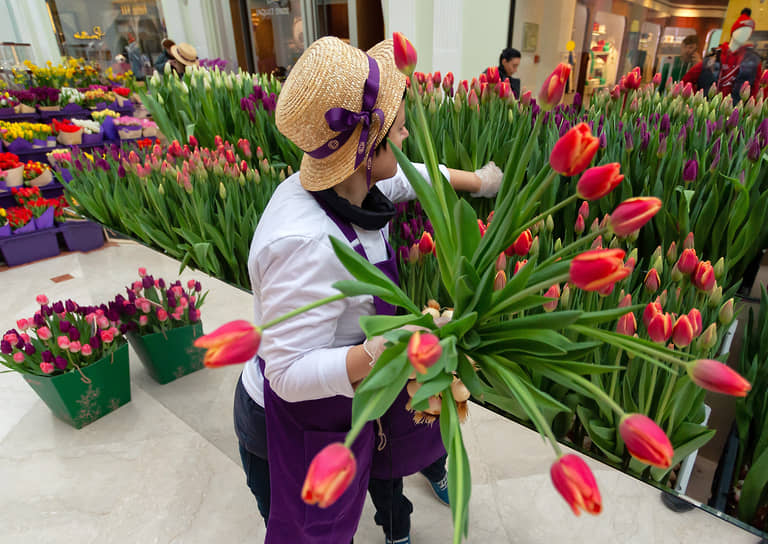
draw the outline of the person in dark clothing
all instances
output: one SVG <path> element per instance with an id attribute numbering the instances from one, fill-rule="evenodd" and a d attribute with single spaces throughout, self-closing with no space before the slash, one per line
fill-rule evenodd
<path id="1" fill-rule="evenodd" d="M 160 54 L 155 61 L 154 66 L 155 70 L 162 74 L 164 70 L 165 65 L 172 57 L 170 53 L 171 47 L 175 45 L 174 41 L 166 37 L 162 42 L 162 46 L 163 50 Z"/>
<path id="2" fill-rule="evenodd" d="M 521 53 L 517 49 L 511 48 L 505 48 L 501 53 L 499 57 L 499 74 L 502 80 L 508 78 L 512 91 L 517 99 L 520 95 L 520 79 L 512 76 L 516 73 L 521 61 Z"/>

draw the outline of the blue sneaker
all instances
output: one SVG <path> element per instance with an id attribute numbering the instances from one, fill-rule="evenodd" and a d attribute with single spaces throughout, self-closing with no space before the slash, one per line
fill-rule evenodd
<path id="1" fill-rule="evenodd" d="M 388 544 L 411 544 L 410 535 L 406 536 L 406 537 L 394 540 L 390 540 L 389 538 L 385 537 L 385 543 Z"/>
<path id="2" fill-rule="evenodd" d="M 446 506 L 450 506 L 448 488 L 448 484 L 447 473 L 443 478 L 437 481 L 433 481 L 427 478 L 433 492 L 435 496 L 439 502 Z"/>

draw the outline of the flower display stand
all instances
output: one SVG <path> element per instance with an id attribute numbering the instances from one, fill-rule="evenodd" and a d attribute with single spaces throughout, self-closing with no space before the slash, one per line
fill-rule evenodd
<path id="1" fill-rule="evenodd" d="M 131 400 L 127 343 L 107 356 L 79 371 L 75 369 L 64 374 L 51 377 L 24 374 L 24 379 L 52 411 L 55 416 L 78 429 L 111 412 Z"/>
<path id="2" fill-rule="evenodd" d="M 66 248 L 70 251 L 90 251 L 102 247 L 105 241 L 103 232 L 103 228 L 100 224 L 89 221 L 67 221 L 59 226 L 59 230 L 63 237 Z"/>
<path id="3" fill-rule="evenodd" d="M 147 371 L 158 383 L 165 384 L 203 368 L 204 350 L 194 347 L 193 343 L 195 339 L 202 335 L 203 328 L 201 322 L 196 324 L 142 336 L 132 332 L 126 335 L 130 344 L 136 352 Z"/>
<path id="4" fill-rule="evenodd" d="M 0 238 L 0 250 L 7 265 L 10 266 L 16 266 L 59 255 L 60 251 L 57 236 L 58 229 L 54 228 L 40 230 L 22 234 L 16 234 L 6 237 Z"/>

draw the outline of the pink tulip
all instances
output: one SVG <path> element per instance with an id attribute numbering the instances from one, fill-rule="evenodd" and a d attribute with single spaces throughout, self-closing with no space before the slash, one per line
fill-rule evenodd
<path id="1" fill-rule="evenodd" d="M 354 479 L 356 471 L 356 463 L 353 453 L 340 442 L 330 444 L 317 453 L 310 464 L 301 492 L 302 500 L 308 504 L 316 504 L 322 508 L 326 508 L 336 502 L 346 490 Z"/>
<path id="2" fill-rule="evenodd" d="M 57 338 L 57 343 L 58 347 L 64 350 L 68 349 L 69 347 L 70 342 L 68 337 L 63 335 L 58 337 Z"/>
<path id="3" fill-rule="evenodd" d="M 48 297 L 43 294 L 41 294 L 36 296 L 36 302 L 40 305 L 47 305 L 49 302 Z"/>
<path id="4" fill-rule="evenodd" d="M 138 270 L 139 275 L 143 278 L 144 277 L 147 275 L 147 269 L 143 267 L 140 267 Z"/>
<path id="5" fill-rule="evenodd" d="M 636 332 L 637 328 L 637 324 L 635 316 L 633 312 L 628 312 L 619 318 L 616 329 L 617 333 L 629 336 L 633 336 Z"/>
<path id="6" fill-rule="evenodd" d="M 538 95 L 537 102 L 543 111 L 549 111 L 560 103 L 566 84 L 570 76 L 571 68 L 569 64 L 564 63 L 560 63 L 550 75 L 546 79 Z"/>
<path id="7" fill-rule="evenodd" d="M 30 326 L 30 324 L 28 320 L 24 318 L 22 318 L 17 320 L 17 328 L 22 331 L 27 330 Z"/>
<path id="8" fill-rule="evenodd" d="M 644 415 L 638 413 L 624 416 L 621 421 L 619 429 L 621 436 L 631 455 L 642 462 L 660 468 L 668 468 L 671 464 L 674 453 L 671 443 L 661 428 L 652 420 Z"/>
<path id="9" fill-rule="evenodd" d="M 424 333 L 416 330 L 410 338 L 407 350 L 408 357 L 411 363 L 417 371 L 422 374 L 426 374 L 428 368 L 435 364 L 440 358 L 442 354 L 442 347 L 439 343 L 439 338 L 431 333 Z"/>
<path id="10" fill-rule="evenodd" d="M 16 351 L 12 356 L 13 360 L 17 363 L 21 363 L 25 360 L 25 356 L 24 352 L 20 351 Z"/>
<path id="11" fill-rule="evenodd" d="M 661 200 L 654 197 L 638 197 L 631 198 L 619 204 L 610 217 L 610 224 L 613 231 L 618 236 L 625 237 L 638 230 L 644 225 L 658 212 L 661 207 Z"/>
<path id="12" fill-rule="evenodd" d="M 551 467 L 550 474 L 553 484 L 572 509 L 575 515 L 580 515 L 581 510 L 593 514 L 598 514 L 602 511 L 601 498 L 594 476 L 585 462 L 579 457 L 573 454 L 562 455 Z"/>
<path id="13" fill-rule="evenodd" d="M 745 397 L 751 389 L 751 384 L 739 374 L 728 366 L 718 361 L 709 359 L 702 359 L 693 362 L 688 365 L 686 369 L 692 381 L 699 386 L 707 390 L 728 395 L 740 397 Z"/>
<path id="14" fill-rule="evenodd" d="M 244 320 L 238 320 L 227 323 L 210 333 L 195 340 L 194 345 L 200 348 L 207 348 L 204 360 L 204 364 L 209 367 L 215 367 L 246 362 L 254 356 L 258 351 L 261 338 L 261 329 Z"/>
<path id="15" fill-rule="evenodd" d="M 674 323 L 672 330 L 672 338 L 674 345 L 680 348 L 690 345 L 694 338 L 694 329 L 687 315 L 680 315 Z"/>
<path id="16" fill-rule="evenodd" d="M 41 362 L 39 366 L 40 366 L 41 371 L 46 374 L 51 374 L 54 370 L 54 366 L 52 363 L 46 362 Z"/>
<path id="17" fill-rule="evenodd" d="M 585 200 L 586 201 L 583 201 L 579 209 L 579 216 L 581 216 L 585 222 L 589 219 L 590 211 L 589 202 Z"/>
<path id="18" fill-rule="evenodd" d="M 162 308 L 157 309 L 157 317 L 160 322 L 165 322 L 168 318 L 168 312 Z"/>
<path id="19" fill-rule="evenodd" d="M 51 338 L 52 334 L 49 328 L 44 326 L 37 329 L 37 334 L 38 338 L 44 341 L 45 341 Z"/>
<path id="20" fill-rule="evenodd" d="M 699 262 L 695 249 L 684 249 L 681 254 L 676 264 L 679 271 L 685 275 L 691 275 L 696 269 Z"/>
<path id="21" fill-rule="evenodd" d="M 76 353 L 80 352 L 82 347 L 80 342 L 78 341 L 71 341 L 69 345 L 69 351 L 72 353 Z"/>
<path id="22" fill-rule="evenodd" d="M 109 344 L 110 343 L 114 340 L 114 333 L 112 330 L 108 329 L 109 330 L 101 330 L 100 333 L 101 340 L 105 343 Z"/>
<path id="23" fill-rule="evenodd" d="M 81 353 L 82 355 L 87 357 L 92 355 L 92 347 L 88 344 L 87 343 L 82 345 L 81 349 Z"/>

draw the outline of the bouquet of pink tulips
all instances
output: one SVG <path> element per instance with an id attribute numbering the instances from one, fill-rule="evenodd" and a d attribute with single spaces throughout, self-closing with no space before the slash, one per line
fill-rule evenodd
<path id="1" fill-rule="evenodd" d="M 359 322 L 367 337 L 383 334 L 388 341 L 386 350 L 356 391 L 353 403 L 352 426 L 343 444 L 330 444 L 311 463 L 302 494 L 305 501 L 325 506 L 342 499 L 356 466 L 349 447 L 366 422 L 382 416 L 414 375 L 410 405 L 414 412 L 439 413 L 441 434 L 448 454 L 448 486 L 454 522 L 454 544 L 467 534 L 471 475 L 461 432 L 459 407 L 469 393 L 480 400 L 492 396 L 518 403 L 537 429 L 551 443 L 556 457 L 551 470 L 553 482 L 574 512 L 600 513 L 602 502 L 597 483 L 584 462 L 577 455 L 564 455 L 539 402 L 558 403 L 537 387 L 543 377 L 607 406 L 617 418 L 620 437 L 630 454 L 640 462 L 665 469 L 671 466 L 675 453 L 665 431 L 633 405 L 623 406 L 591 378 L 614 373 L 617 367 L 588 361 L 587 356 L 606 343 L 633 354 L 635 364 L 653 365 L 660 372 L 686 371 L 695 384 L 720 392 L 746 396 L 750 384 L 721 363 L 667 348 L 651 341 L 600 329 L 597 324 L 615 321 L 628 312 L 640 311 L 640 305 L 597 311 L 555 309 L 546 313 L 541 306 L 552 303 L 557 286 L 568 281 L 571 291 L 609 292 L 631 272 L 621 248 L 584 250 L 597 236 L 610 232 L 620 238 L 632 237 L 662 207 L 660 199 L 637 197 L 616 205 L 603 227 L 545 257 L 532 256 L 510 278 L 498 264 L 506 249 L 529 252 L 534 240 L 526 231 L 569 202 L 561 202 L 547 210 L 539 210 L 539 201 L 559 175 L 582 176 L 568 201 L 602 199 L 622 181 L 614 175 L 596 175 L 587 170 L 600 145 L 587 126 L 580 124 L 566 132 L 552 148 L 548 162 L 524 184 L 523 179 L 542 124 L 540 117 L 519 124 L 504 170 L 505 175 L 493 215 L 483 231 L 471 206 L 457 195 L 442 176 L 422 103 L 417 101 L 413 132 L 432 181 L 429 185 L 401 152 L 393 147 L 400 164 L 414 188 L 435 232 L 435 255 L 442 290 L 448 295 L 444 304 L 453 308 L 451 320 L 439 327 L 430 311 L 425 313 L 406 293 L 346 245 L 332 239 L 337 256 L 355 279 L 334 284 L 343 294 L 313 303 L 310 308 L 345 295 L 373 293 L 402 310 L 401 316 L 364 316 Z M 246 322 L 233 322 L 198 340 L 197 345 L 208 348 L 206 364 L 213 366 L 244 361 L 257 352 L 259 340 L 273 323 L 257 327 Z M 561 64 L 546 81 L 538 98 L 542 109 L 551 109 L 560 101 L 570 68 Z M 395 33 L 395 62 L 410 77 L 416 62 L 416 52 L 404 36 Z M 308 307 L 296 309 L 275 321 L 291 318 Z M 400 328 L 407 324 L 424 327 L 415 333 Z M 333 478 L 316 479 L 316 472 L 335 474 Z"/>

